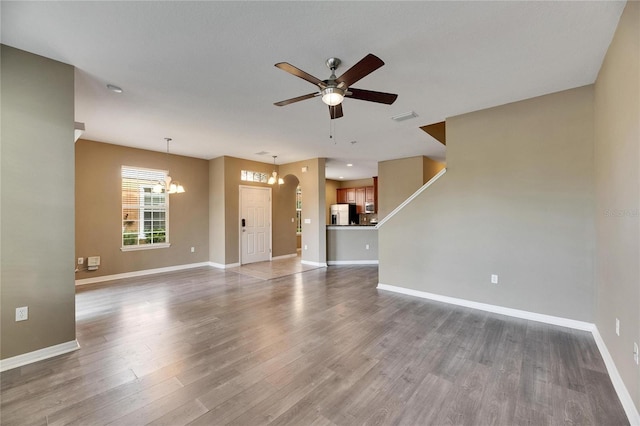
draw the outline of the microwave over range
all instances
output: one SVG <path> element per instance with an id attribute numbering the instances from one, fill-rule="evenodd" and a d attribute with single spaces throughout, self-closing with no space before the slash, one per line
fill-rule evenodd
<path id="1" fill-rule="evenodd" d="M 365 205 L 365 213 L 375 213 L 375 204 L 372 202 L 366 202 Z"/>

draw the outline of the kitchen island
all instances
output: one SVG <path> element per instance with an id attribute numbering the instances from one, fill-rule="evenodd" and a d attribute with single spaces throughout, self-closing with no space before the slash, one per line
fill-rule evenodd
<path id="1" fill-rule="evenodd" d="M 378 264 L 378 234 L 376 226 L 362 225 L 346 225 L 342 226 L 332 225 L 328 225 L 326 241 L 327 243 L 327 265 L 349 265 Z"/>

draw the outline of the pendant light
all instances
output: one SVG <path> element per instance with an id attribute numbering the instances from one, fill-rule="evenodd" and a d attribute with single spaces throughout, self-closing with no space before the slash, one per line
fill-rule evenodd
<path id="1" fill-rule="evenodd" d="M 173 181 L 167 170 L 167 174 L 164 182 L 159 182 L 153 187 L 152 192 L 157 193 L 162 193 L 164 189 L 168 194 L 182 193 L 186 192 L 184 188 L 178 181 Z M 166 141 L 166 147 L 167 168 L 169 168 L 169 142 L 172 141 L 172 138 L 164 138 Z"/>
<path id="2" fill-rule="evenodd" d="M 284 184 L 284 180 L 280 177 L 278 177 L 278 174 L 276 170 L 275 171 L 276 161 L 275 163 L 277 156 L 275 155 L 273 156 L 272 156 L 274 160 L 274 171 L 273 171 L 271 176 L 268 180 L 268 184 L 272 185 L 276 183 L 276 181 L 277 181 L 279 185 Z"/>

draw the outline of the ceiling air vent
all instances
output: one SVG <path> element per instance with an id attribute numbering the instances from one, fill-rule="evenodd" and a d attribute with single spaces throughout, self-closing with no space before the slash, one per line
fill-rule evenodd
<path id="1" fill-rule="evenodd" d="M 413 111 L 409 111 L 411 112 L 408 112 L 391 117 L 391 119 L 397 122 L 399 122 L 411 119 L 418 117 L 418 115 Z"/>

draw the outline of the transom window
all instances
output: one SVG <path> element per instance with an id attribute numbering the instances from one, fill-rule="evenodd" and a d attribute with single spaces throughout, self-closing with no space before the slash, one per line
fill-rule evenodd
<path id="1" fill-rule="evenodd" d="M 268 181 L 268 176 L 266 173 L 258 172 L 251 171 L 241 170 L 241 180 L 243 181 L 256 182 L 267 183 Z"/>
<path id="2" fill-rule="evenodd" d="M 164 188 L 164 182 L 167 175 L 167 171 L 122 166 L 121 170 L 122 188 L 122 250 L 133 250 L 147 248 L 160 248 L 169 246 L 168 219 L 169 206 L 168 202 L 169 198 Z M 158 187 L 159 183 L 163 188 L 161 192 L 154 192 L 154 187 Z"/>

